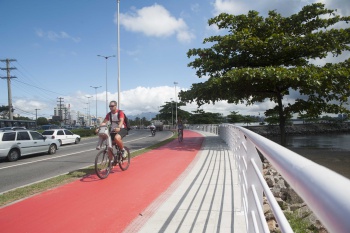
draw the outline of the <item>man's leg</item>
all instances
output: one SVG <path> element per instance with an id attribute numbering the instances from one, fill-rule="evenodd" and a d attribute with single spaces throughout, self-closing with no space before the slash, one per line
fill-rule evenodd
<path id="1" fill-rule="evenodd" d="M 115 139 L 115 143 L 120 147 L 118 148 L 124 149 L 123 142 L 120 135 L 118 134 L 116 134 Z"/>

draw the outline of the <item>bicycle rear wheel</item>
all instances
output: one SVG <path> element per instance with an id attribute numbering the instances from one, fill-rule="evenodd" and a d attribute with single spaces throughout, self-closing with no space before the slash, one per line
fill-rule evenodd
<path id="1" fill-rule="evenodd" d="M 109 159 L 107 150 L 102 150 L 96 155 L 95 162 L 95 171 L 98 177 L 102 179 L 103 179 L 107 178 L 111 170 L 111 166 L 112 166 L 110 159 Z"/>
<path id="2" fill-rule="evenodd" d="M 180 132 L 178 132 L 178 141 L 181 142 L 182 142 L 183 138 L 183 134 L 180 130 Z"/>
<path id="3" fill-rule="evenodd" d="M 130 164 L 130 152 L 128 148 L 126 147 L 124 147 L 125 152 L 123 153 L 126 153 L 126 157 L 125 158 L 121 157 L 120 159 L 119 166 L 123 171 L 127 170 Z"/>

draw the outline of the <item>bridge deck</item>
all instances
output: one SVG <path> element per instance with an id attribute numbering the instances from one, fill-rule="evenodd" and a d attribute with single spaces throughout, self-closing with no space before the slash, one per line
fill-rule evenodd
<path id="1" fill-rule="evenodd" d="M 133 223 L 129 225 L 125 232 L 228 232 L 237 232 L 242 233 L 246 232 L 244 216 L 242 213 L 240 191 L 238 184 L 237 171 L 232 152 L 229 150 L 227 145 L 217 136 L 213 134 L 204 132 L 199 132 L 206 136 L 201 149 L 192 163 L 172 185 L 169 189 L 150 205 L 142 215 L 135 219 Z"/>

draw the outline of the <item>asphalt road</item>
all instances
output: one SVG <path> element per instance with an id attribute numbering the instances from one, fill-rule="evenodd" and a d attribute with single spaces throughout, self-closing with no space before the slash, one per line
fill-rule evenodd
<path id="1" fill-rule="evenodd" d="M 96 146 L 98 138 L 97 137 L 83 138 L 79 144 L 62 145 L 54 155 L 42 154 L 38 154 L 24 157 L 14 162 L 0 161 L 0 194 L 19 187 L 24 186 L 43 180 L 80 169 L 94 164 L 94 160 L 97 153 Z M 156 135 L 153 138 L 149 130 L 131 130 L 128 135 L 123 140 L 125 144 L 130 150 L 130 153 L 155 144 L 172 136 L 172 131 L 157 131 Z"/>

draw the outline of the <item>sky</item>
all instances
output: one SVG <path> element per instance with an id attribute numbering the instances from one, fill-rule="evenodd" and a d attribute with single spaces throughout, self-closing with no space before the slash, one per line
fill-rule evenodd
<path id="1" fill-rule="evenodd" d="M 330 9 L 337 9 L 340 15 L 350 15 L 350 0 L 344 0 L 166 0 L 120 0 L 119 5 L 117 0 L 0 0 L 0 27 L 1 31 L 0 42 L 0 59 L 15 59 L 10 63 L 12 80 L 11 81 L 12 103 L 15 109 L 14 113 L 32 118 L 43 117 L 51 118 L 54 113 L 53 109 L 61 100 L 63 104 L 69 104 L 71 109 L 92 115 L 105 116 L 107 109 L 106 100 L 118 100 L 118 80 L 120 91 L 120 106 L 127 115 L 137 115 L 143 113 L 157 113 L 162 105 L 171 101 L 178 101 L 177 93 L 181 90 L 189 90 L 192 84 L 206 81 L 205 78 L 198 78 L 195 74 L 195 70 L 186 65 L 194 59 L 186 56 L 189 49 L 205 47 L 202 40 L 219 33 L 216 28 L 208 26 L 208 20 L 223 12 L 234 14 L 247 14 L 249 10 L 255 10 L 265 17 L 270 9 L 286 16 L 299 12 L 303 6 L 317 2 L 322 2 Z M 243 115 L 257 115 L 271 107 L 271 103 L 262 103 L 251 106 L 228 104 L 225 100 L 214 104 L 200 106 L 204 111 L 219 113 L 226 115 L 233 111 Z M 0 79 L 0 105 L 8 105 L 7 79 Z M 329 57 L 315 63 L 335 62 L 349 58 L 349 52 L 337 58 Z M 190 112 L 197 110 L 196 104 L 190 104 L 180 108 Z M 0 70 L 0 77 L 7 77 L 6 70 Z M 0 68 L 6 68 L 6 62 L 0 62 Z"/>

